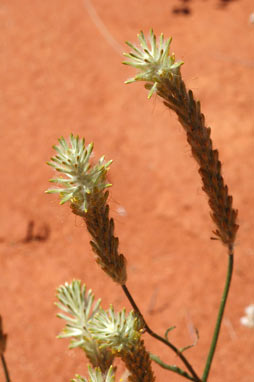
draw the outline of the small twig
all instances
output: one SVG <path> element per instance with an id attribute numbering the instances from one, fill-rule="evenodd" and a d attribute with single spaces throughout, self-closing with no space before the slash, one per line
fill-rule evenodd
<path id="1" fill-rule="evenodd" d="M 176 355 L 180 358 L 187 368 L 192 376 L 193 376 L 195 382 L 202 382 L 188 361 L 182 353 L 171 343 L 164 338 L 155 333 L 148 325 L 130 293 L 126 285 L 122 285 L 122 288 L 133 308 L 137 313 L 139 315 L 143 322 L 145 331 L 150 335 L 159 341 L 163 343 L 174 351 Z"/>
<path id="2" fill-rule="evenodd" d="M 4 354 L 1 354 L 1 360 L 5 376 L 6 382 L 10 382 L 10 378 L 7 366 L 5 359 Z"/>
<path id="3" fill-rule="evenodd" d="M 189 375 L 189 374 L 178 367 L 174 365 L 169 365 L 165 363 L 157 356 L 151 353 L 150 354 L 150 358 L 155 362 L 161 366 L 163 368 L 167 370 L 169 370 L 178 374 L 192 381 L 196 381 L 194 378 Z"/>
<path id="4" fill-rule="evenodd" d="M 169 343 L 168 334 L 168 333 L 176 328 L 176 326 L 172 326 L 168 328 L 165 333 L 164 336 Z"/>
<path id="5" fill-rule="evenodd" d="M 6 351 L 7 341 L 7 335 L 3 330 L 3 322 L 1 315 L 0 316 L 0 351 L 1 361 L 3 366 L 4 372 L 6 378 L 6 382 L 10 382 L 9 374 L 8 371 L 6 362 L 4 356 L 4 352 Z"/>
<path id="6" fill-rule="evenodd" d="M 199 338 L 199 333 L 197 328 L 195 328 L 195 332 L 196 336 L 193 343 L 190 345 L 188 345 L 180 349 L 181 353 L 185 352 L 185 351 L 190 349 L 191 348 L 196 346 L 198 342 Z"/>

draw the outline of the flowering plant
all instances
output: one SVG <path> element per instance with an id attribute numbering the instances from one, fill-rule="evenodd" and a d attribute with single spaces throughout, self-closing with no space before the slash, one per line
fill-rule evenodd
<path id="1" fill-rule="evenodd" d="M 191 90 L 187 91 L 180 70 L 183 61 L 176 61 L 174 54 L 170 54 L 171 38 L 165 41 L 162 33 L 157 45 L 156 37 L 151 29 L 148 44 L 142 31 L 139 35 L 140 48 L 128 42 L 126 43 L 133 51 L 124 55 L 131 60 L 123 63 L 138 69 L 137 75 L 125 82 L 145 81 L 145 87 L 149 90 L 148 99 L 156 92 L 163 100 L 166 107 L 174 111 L 183 127 L 194 158 L 198 164 L 204 191 L 207 195 L 213 221 L 215 225 L 214 236 L 227 248 L 228 258 L 228 267 L 226 279 L 213 336 L 202 376 L 199 375 L 183 353 L 193 345 L 180 349 L 168 340 L 169 328 L 163 337 L 150 328 L 126 285 L 127 281 L 126 259 L 118 250 L 119 240 L 114 233 L 114 221 L 109 216 L 108 193 L 107 189 L 110 185 L 105 178 L 111 161 L 104 163 L 104 157 L 100 158 L 97 164 L 93 166 L 90 163 L 92 143 L 85 147 L 84 139 L 70 135 L 70 146 L 63 137 L 59 139 L 59 146 L 53 146 L 58 153 L 48 164 L 66 177 L 54 178 L 50 182 L 58 183 L 62 188 L 48 190 L 47 193 L 60 193 L 61 204 L 70 201 L 73 213 L 83 218 L 92 237 L 91 246 L 101 267 L 122 289 L 134 309 L 127 315 L 125 309 L 116 313 L 112 306 L 107 310 L 103 310 L 98 299 L 94 304 L 94 297 L 91 291 L 86 292 L 86 286 L 75 280 L 70 284 L 64 284 L 58 288 L 58 307 L 64 312 L 57 315 L 66 321 L 66 325 L 59 337 L 71 337 L 70 347 L 80 347 L 86 354 L 92 365 L 89 369 L 89 382 L 113 382 L 116 369 L 113 365 L 115 357 L 120 357 L 130 372 L 128 380 L 134 382 L 153 382 L 155 378 L 152 368 L 151 360 L 164 368 L 194 382 L 207 382 L 215 352 L 232 277 L 234 253 L 234 244 L 238 228 L 237 219 L 237 211 L 233 207 L 233 198 L 229 193 L 222 174 L 218 151 L 213 148 L 210 128 L 206 127 L 204 116 L 201 112 L 200 102 L 195 100 Z M 161 342 L 177 355 L 184 365 L 184 370 L 178 366 L 165 364 L 159 357 L 148 352 L 142 338 L 144 332 Z M 75 382 L 83 382 L 88 380 L 77 375 Z"/>

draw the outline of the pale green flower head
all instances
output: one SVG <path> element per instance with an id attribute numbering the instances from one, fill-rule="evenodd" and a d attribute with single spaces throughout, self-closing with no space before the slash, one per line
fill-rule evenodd
<path id="1" fill-rule="evenodd" d="M 113 312 L 115 311 L 112 305 L 109 310 L 105 312 L 102 308 L 98 312 L 94 317 L 89 323 L 89 330 L 100 344 L 100 348 L 109 347 L 115 353 L 123 351 L 128 351 L 134 345 L 139 341 L 141 334 L 141 325 L 140 321 L 132 310 L 127 316 L 125 309 L 117 313 Z"/>
<path id="2" fill-rule="evenodd" d="M 94 296 L 90 288 L 87 292 L 85 283 L 82 286 L 80 280 L 73 280 L 71 284 L 66 283 L 57 289 L 57 297 L 59 301 L 56 305 L 64 312 L 62 313 L 58 313 L 58 317 L 63 319 L 68 323 L 59 336 L 59 338 L 72 338 L 71 348 L 85 345 L 85 337 L 89 337 L 89 333 L 87 327 L 88 323 L 100 309 L 100 299 L 94 303 Z"/>
<path id="3" fill-rule="evenodd" d="M 156 92 L 158 84 L 165 78 L 172 79 L 174 75 L 179 75 L 180 71 L 180 66 L 184 63 L 181 61 L 175 62 L 175 55 L 170 53 L 170 46 L 172 38 L 164 41 L 164 34 L 160 35 L 159 43 L 157 45 L 156 36 L 151 28 L 149 39 L 149 45 L 148 45 L 142 30 L 138 35 L 140 44 L 140 48 L 137 47 L 129 42 L 125 43 L 134 51 L 124 55 L 132 60 L 123 62 L 124 64 L 132 66 L 138 69 L 136 76 L 126 81 L 127 84 L 137 81 L 153 82 L 153 84 L 148 95 L 149 99 L 155 91 Z"/>
<path id="4" fill-rule="evenodd" d="M 70 201 L 72 205 L 74 205 L 76 209 L 82 212 L 87 212 L 88 204 L 86 196 L 96 190 L 101 191 L 112 185 L 106 182 L 106 174 L 112 161 L 105 163 L 103 155 L 99 160 L 98 163 L 93 166 L 89 163 L 93 148 L 93 144 L 91 142 L 86 148 L 84 138 L 80 140 L 79 136 L 74 137 L 71 133 L 68 144 L 62 136 L 59 140 L 59 145 L 52 146 L 58 153 L 47 163 L 65 176 L 65 178 L 62 177 L 50 179 L 50 182 L 57 183 L 62 187 L 47 190 L 46 193 L 60 193 L 60 204 Z"/>
<path id="5" fill-rule="evenodd" d="M 88 366 L 89 374 L 89 379 L 83 377 L 79 375 L 74 376 L 77 377 L 71 381 L 74 382 L 115 382 L 115 375 L 113 369 L 113 368 L 112 364 L 106 373 L 102 373 L 100 369 L 101 368 L 93 368 L 90 366 Z"/>
<path id="6" fill-rule="evenodd" d="M 114 356 L 109 349 L 99 349 L 99 346 L 97 342 L 89 331 L 89 323 L 100 309 L 100 299 L 95 302 L 93 293 L 90 288 L 88 292 L 85 284 L 81 285 L 80 280 L 73 280 L 71 284 L 66 283 L 57 289 L 57 297 L 59 301 L 56 305 L 61 309 L 63 313 L 58 313 L 57 316 L 66 321 L 66 325 L 58 337 L 59 338 L 70 338 L 70 348 L 79 347 L 84 350 L 91 363 L 95 366 L 100 366 L 101 370 L 107 370 L 113 362 Z"/>

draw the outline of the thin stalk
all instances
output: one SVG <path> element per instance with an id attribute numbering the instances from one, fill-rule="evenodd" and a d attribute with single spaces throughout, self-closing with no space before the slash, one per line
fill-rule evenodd
<path id="1" fill-rule="evenodd" d="M 151 329 L 146 322 L 141 312 L 135 302 L 126 285 L 122 285 L 122 288 L 124 292 L 132 306 L 135 311 L 136 311 L 143 321 L 144 327 L 146 332 L 150 335 L 155 338 L 159 341 L 163 343 L 174 351 L 176 355 L 180 358 L 193 377 L 195 382 L 202 382 L 188 361 L 182 353 L 171 343 L 164 338 L 160 336 Z"/>
<path id="2" fill-rule="evenodd" d="M 174 365 L 169 365 L 164 362 L 157 356 L 151 353 L 150 354 L 150 359 L 151 359 L 158 364 L 163 368 L 171 371 L 177 373 L 177 374 L 182 376 L 185 377 L 185 378 L 195 382 L 195 379 L 186 372 L 181 369 L 178 367 Z"/>
<path id="3" fill-rule="evenodd" d="M 10 382 L 10 379 L 8 370 L 6 362 L 4 356 L 4 354 L 1 354 L 1 359 L 4 372 L 5 376 L 6 382 Z"/>
<path id="4" fill-rule="evenodd" d="M 205 367 L 203 374 L 202 380 L 203 382 L 207 382 L 207 380 L 210 370 L 215 352 L 218 339 L 224 312 L 227 299 L 231 283 L 232 276 L 233 270 L 233 254 L 232 250 L 230 254 L 229 252 L 228 261 L 228 267 L 226 281 L 221 301 L 218 313 L 218 315 L 216 323 L 212 340 Z"/>

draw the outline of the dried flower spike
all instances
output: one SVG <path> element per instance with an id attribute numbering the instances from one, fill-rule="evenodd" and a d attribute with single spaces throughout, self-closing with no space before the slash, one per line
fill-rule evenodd
<path id="1" fill-rule="evenodd" d="M 112 185 L 106 182 L 106 174 L 112 161 L 105 163 L 104 160 L 104 156 L 101 157 L 96 165 L 92 166 L 89 161 L 93 150 L 93 145 L 91 142 L 86 148 L 84 138 L 80 140 L 79 136 L 74 137 L 71 133 L 70 138 L 70 144 L 69 146 L 62 136 L 59 140 L 59 145 L 52 147 L 59 153 L 50 159 L 52 160 L 47 163 L 58 171 L 67 177 L 63 178 L 62 177 L 51 179 L 50 182 L 57 183 L 63 187 L 59 188 L 46 190 L 47 193 L 59 193 L 61 199 L 60 204 L 70 201 L 73 207 L 82 213 L 87 212 L 88 206 L 87 199 L 87 195 L 91 194 L 94 190 L 101 191 Z"/>
<path id="2" fill-rule="evenodd" d="M 167 77 L 170 79 L 175 75 L 180 74 L 180 66 L 184 63 L 181 61 L 175 63 L 175 56 L 172 52 L 170 56 L 170 46 L 172 39 L 172 37 L 165 41 L 162 33 L 160 36 L 159 44 L 157 46 L 156 37 L 151 28 L 150 33 L 150 49 L 148 46 L 142 30 L 139 35 L 138 33 L 139 42 L 140 40 L 141 50 L 129 42 L 125 43 L 134 51 L 128 54 L 124 53 L 125 56 L 131 59 L 131 61 L 125 61 L 124 64 L 133 66 L 139 70 L 138 74 L 134 77 L 126 81 L 125 83 L 131 83 L 137 81 L 141 81 L 152 82 L 153 84 L 148 95 L 149 99 L 155 91 L 156 93 L 157 85 L 161 82 L 161 78 Z"/>
<path id="3" fill-rule="evenodd" d="M 88 196 L 89 204 L 89 208 L 86 214 L 81 215 L 86 222 L 87 228 L 93 239 L 90 243 L 93 251 L 96 255 L 96 260 L 102 268 L 113 280 L 121 285 L 125 284 L 127 279 L 126 260 L 123 254 L 119 253 L 119 239 L 114 234 L 115 229 L 114 226 L 114 220 L 109 217 L 109 207 L 107 203 L 109 192 L 107 191 L 104 193 L 93 193 Z M 73 213 L 78 214 L 78 212 L 73 208 Z"/>
<path id="4" fill-rule="evenodd" d="M 52 158 L 48 164 L 67 177 L 65 178 L 54 178 L 49 181 L 62 185 L 63 187 L 54 189 L 50 189 L 45 192 L 50 193 L 59 193 L 61 200 L 60 204 L 70 201 L 73 213 L 80 216 L 85 220 L 89 232 L 94 239 L 91 243 L 93 251 L 96 253 L 97 260 L 105 272 L 115 281 L 123 285 L 126 281 L 126 261 L 123 255 L 118 253 L 118 246 L 119 242 L 118 238 L 114 236 L 114 220 L 109 218 L 109 208 L 106 202 L 109 193 L 103 191 L 112 185 L 106 182 L 107 172 L 112 161 L 104 163 L 104 155 L 100 158 L 97 164 L 91 167 L 90 160 L 93 147 L 92 143 L 85 147 L 85 140 L 71 134 L 70 137 L 70 144 L 69 146 L 63 137 L 59 139 L 59 145 L 53 148 L 59 153 Z"/>
<path id="5" fill-rule="evenodd" d="M 143 326 L 142 322 L 133 311 L 126 315 L 125 309 L 117 313 L 115 313 L 112 305 L 108 311 L 100 310 L 90 322 L 89 329 L 100 345 L 100 349 L 108 346 L 114 354 L 119 356 L 124 362 L 130 373 L 128 380 L 130 382 L 154 382 L 155 378 L 151 366 L 151 360 L 149 354 L 144 346 L 144 342 L 141 337 Z"/>
<path id="6" fill-rule="evenodd" d="M 139 70 L 138 74 L 131 80 L 126 83 L 141 80 L 146 82 L 145 87 L 150 90 L 149 97 L 155 92 L 164 100 L 165 106 L 174 111 L 175 111 L 181 124 L 186 132 L 187 140 L 191 147 L 193 157 L 198 162 L 199 170 L 203 184 L 203 189 L 209 198 L 208 202 L 212 212 L 211 216 L 217 227 L 214 233 L 228 248 L 230 255 L 232 252 L 238 228 L 237 219 L 237 210 L 233 209 L 233 198 L 229 194 L 227 185 L 225 185 L 222 174 L 218 151 L 213 148 L 213 144 L 211 138 L 211 129 L 205 125 L 205 118 L 201 111 L 200 102 L 195 100 L 191 90 L 187 91 L 185 84 L 181 76 L 180 69 L 182 62 L 176 63 L 174 56 L 168 57 L 168 52 L 170 40 L 163 46 L 163 38 L 161 38 L 160 46 L 156 47 L 156 40 L 152 31 L 151 34 L 151 44 L 152 48 L 149 52 L 143 35 L 138 35 L 145 53 L 151 58 L 147 59 L 142 52 L 132 45 L 128 44 L 137 54 L 130 53 L 127 57 L 132 57 L 133 61 L 124 63 L 135 67 Z M 158 51 L 162 51 L 160 56 Z"/>

